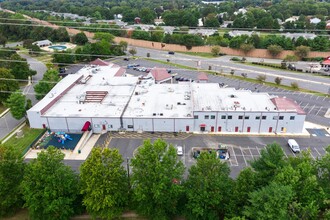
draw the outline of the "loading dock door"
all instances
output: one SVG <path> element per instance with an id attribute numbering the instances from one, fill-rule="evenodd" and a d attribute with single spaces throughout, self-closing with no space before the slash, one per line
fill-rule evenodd
<path id="1" fill-rule="evenodd" d="M 186 126 L 186 132 L 189 132 L 189 126 Z"/>
<path id="2" fill-rule="evenodd" d="M 220 125 L 218 128 L 218 132 L 221 132 L 222 128 Z"/>
<path id="3" fill-rule="evenodd" d="M 272 131 L 272 127 L 269 127 L 269 133 L 273 132 Z"/>
<path id="4" fill-rule="evenodd" d="M 211 126 L 211 132 L 214 132 L 214 126 Z"/>
<path id="5" fill-rule="evenodd" d="M 251 127 L 247 127 L 247 132 L 250 132 L 251 131 Z"/>
<path id="6" fill-rule="evenodd" d="M 239 128 L 237 127 L 235 127 L 235 132 L 238 132 Z"/>

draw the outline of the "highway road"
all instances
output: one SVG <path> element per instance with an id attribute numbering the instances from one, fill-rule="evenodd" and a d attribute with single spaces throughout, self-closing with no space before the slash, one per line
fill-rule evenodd
<path id="1" fill-rule="evenodd" d="M 230 61 L 231 56 L 225 56 L 214 58 L 207 58 L 188 55 L 180 53 L 176 53 L 173 55 L 169 55 L 167 51 L 163 51 L 144 48 L 137 47 L 137 56 L 143 57 L 147 57 L 147 53 L 150 53 L 150 58 L 164 61 L 168 60 L 172 63 L 179 64 L 196 68 L 200 68 L 202 70 L 208 70 L 210 66 L 211 69 L 217 72 L 224 72 L 228 73 L 232 70 L 234 70 L 236 75 L 241 76 L 242 73 L 246 73 L 248 78 L 256 79 L 260 75 L 266 75 L 266 82 L 273 82 L 276 77 L 282 78 L 282 84 L 290 86 L 292 82 L 297 82 L 300 88 L 301 88 L 319 92 L 327 94 L 330 93 L 330 77 L 319 76 L 308 73 L 297 72 L 280 70 L 268 69 L 261 67 L 248 65 L 240 63 Z M 260 61 L 260 58 L 247 58 L 247 61 Z M 280 60 L 263 60 L 266 62 L 271 62 L 280 63 Z"/>

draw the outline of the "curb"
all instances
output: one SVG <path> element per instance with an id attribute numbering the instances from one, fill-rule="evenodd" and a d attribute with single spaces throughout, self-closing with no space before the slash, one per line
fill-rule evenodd
<path id="1" fill-rule="evenodd" d="M 26 121 L 25 120 L 17 126 L 12 130 L 10 134 L 0 141 L 1 144 L 3 144 L 7 141 L 13 136 L 17 133 L 15 132 L 20 129 L 26 125 Z"/>
<path id="2" fill-rule="evenodd" d="M 0 118 L 1 118 L 5 115 L 10 111 L 10 108 L 7 108 L 5 111 L 0 114 Z"/>

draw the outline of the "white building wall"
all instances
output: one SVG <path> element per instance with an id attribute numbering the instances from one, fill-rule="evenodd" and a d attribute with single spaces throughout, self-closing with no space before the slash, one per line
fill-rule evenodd
<path id="1" fill-rule="evenodd" d="M 47 122 L 46 118 L 40 116 L 39 112 L 31 111 L 27 111 L 27 114 L 31 129 L 32 128 L 43 128 L 43 125 L 48 126 L 47 123 Z"/>
<path id="2" fill-rule="evenodd" d="M 194 130 L 194 123 L 193 118 L 179 118 L 175 119 L 175 128 L 174 132 L 193 132 Z"/>
<path id="3" fill-rule="evenodd" d="M 83 127 L 87 121 L 91 122 L 91 118 L 66 118 L 66 120 L 68 128 L 68 132 L 76 133 L 80 133 Z"/>
<path id="4" fill-rule="evenodd" d="M 92 118 L 91 120 L 92 128 L 94 133 L 100 133 L 103 131 L 117 131 L 119 130 L 121 126 L 120 122 L 120 118 L 118 117 L 119 118 L 112 117 L 114 118 Z"/>
<path id="5" fill-rule="evenodd" d="M 272 119 L 275 117 L 277 117 L 280 115 L 276 112 L 263 112 L 261 116 L 260 128 L 259 133 L 272 133 L 276 132 L 276 130 L 277 120 Z M 263 116 L 266 116 L 266 119 L 262 119 Z"/>
<path id="6" fill-rule="evenodd" d="M 216 125 L 217 123 L 217 112 L 213 112 L 209 111 L 211 112 L 194 112 L 194 116 L 198 116 L 198 119 L 193 119 L 194 121 L 194 131 L 201 131 L 201 125 L 204 125 L 205 123 L 205 131 L 211 132 L 213 126 L 214 132 L 217 131 Z"/>
<path id="7" fill-rule="evenodd" d="M 259 129 L 260 119 L 259 118 L 261 114 L 256 112 L 244 112 L 246 113 L 241 115 L 243 115 L 242 124 L 242 129 L 240 129 L 244 132 L 258 133 Z"/>
<path id="8" fill-rule="evenodd" d="M 68 132 L 68 128 L 65 118 L 59 117 L 46 117 L 47 122 L 48 126 L 47 127 L 52 131 L 56 131 L 54 132 L 61 131 Z"/>
<path id="9" fill-rule="evenodd" d="M 133 118 L 133 121 L 134 131 L 140 130 L 145 131 L 154 131 L 153 128 L 153 126 L 151 118 Z M 126 127 L 124 128 L 127 128 L 127 124 Z"/>
<path id="10" fill-rule="evenodd" d="M 168 118 L 163 119 L 161 118 L 155 118 L 154 120 L 153 118 L 154 131 L 167 132 L 173 132 L 175 130 L 174 123 L 174 119 Z"/>

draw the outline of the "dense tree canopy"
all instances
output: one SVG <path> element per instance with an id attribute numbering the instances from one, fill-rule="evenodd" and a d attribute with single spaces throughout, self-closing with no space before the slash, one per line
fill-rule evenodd
<path id="1" fill-rule="evenodd" d="M 23 178 L 25 164 L 23 163 L 23 159 L 21 153 L 14 148 L 9 146 L 0 145 L 0 205 L 0 218 L 4 216 L 4 215 L 13 214 L 17 209 L 22 207 L 23 203 L 20 187 L 21 182 Z"/>
<path id="2" fill-rule="evenodd" d="M 83 203 L 87 210 L 94 218 L 111 219 L 120 216 L 128 202 L 128 191 L 129 193 L 127 173 L 122 166 L 123 160 L 117 149 L 110 149 L 106 148 L 102 150 L 101 148 L 94 148 L 88 159 L 82 164 L 80 176 L 82 185 Z"/>
<path id="3" fill-rule="evenodd" d="M 77 200 L 79 192 L 79 184 L 77 176 L 71 169 L 71 168 L 63 164 L 64 154 L 54 147 L 48 147 L 47 151 L 43 151 L 38 154 L 38 158 L 33 160 L 27 165 L 22 183 L 22 190 L 25 202 L 25 207 L 28 208 L 30 216 L 34 219 L 46 220 L 55 219 L 69 219 L 75 212 L 75 202 L 82 202 Z"/>
<path id="4" fill-rule="evenodd" d="M 133 199 L 136 203 L 137 212 L 154 219 L 166 219 L 176 214 L 177 210 L 178 199 L 183 192 L 183 186 L 180 184 L 183 177 L 184 167 L 181 161 L 177 161 L 176 149 L 172 146 L 161 140 L 156 140 L 153 144 L 149 140 L 145 140 L 143 145 L 138 148 L 134 158 L 131 159 L 132 173 L 131 183 L 133 188 Z"/>

